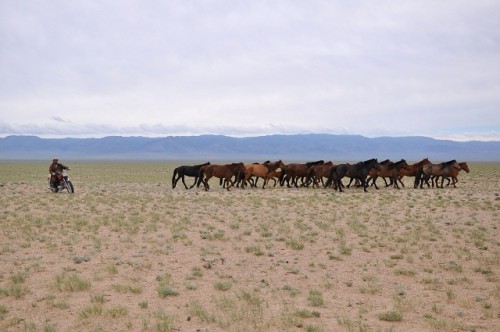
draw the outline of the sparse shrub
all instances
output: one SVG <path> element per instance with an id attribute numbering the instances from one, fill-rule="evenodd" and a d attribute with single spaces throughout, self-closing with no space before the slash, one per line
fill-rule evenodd
<path id="1" fill-rule="evenodd" d="M 218 282 L 214 285 L 215 289 L 222 291 L 226 291 L 230 289 L 231 288 L 233 284 L 232 281 L 228 281 L 224 282 Z"/>
<path id="2" fill-rule="evenodd" d="M 323 297 L 320 291 L 316 290 L 310 290 L 309 292 L 308 299 L 311 305 L 314 307 L 322 306 L 324 303 Z"/>
<path id="3" fill-rule="evenodd" d="M 160 285 L 158 288 L 158 294 L 160 298 L 164 298 L 174 296 L 178 296 L 179 294 L 180 293 L 176 290 L 167 285 Z"/>
<path id="4" fill-rule="evenodd" d="M 91 286 L 90 282 L 84 279 L 75 273 L 69 275 L 64 272 L 56 276 L 56 288 L 60 291 L 67 291 L 71 292 L 84 291 L 89 290 Z"/>
<path id="5" fill-rule="evenodd" d="M 378 316 L 380 320 L 385 321 L 394 322 L 398 322 L 402 320 L 402 315 L 400 312 L 394 311 L 388 311 L 383 313 L 382 313 Z"/>

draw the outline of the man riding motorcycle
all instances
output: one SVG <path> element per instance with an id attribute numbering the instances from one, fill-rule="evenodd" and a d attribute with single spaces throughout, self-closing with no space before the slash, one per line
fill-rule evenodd
<path id="1" fill-rule="evenodd" d="M 65 169 L 69 170 L 70 168 L 58 162 L 58 158 L 54 158 L 51 163 L 49 167 L 49 174 L 48 178 L 49 182 L 49 188 L 53 190 L 57 190 L 57 174 L 61 173 Z"/>

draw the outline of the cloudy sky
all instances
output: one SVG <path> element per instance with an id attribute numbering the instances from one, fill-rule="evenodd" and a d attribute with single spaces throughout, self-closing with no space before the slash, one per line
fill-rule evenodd
<path id="1" fill-rule="evenodd" d="M 418 135 L 459 140 L 500 140 L 500 2 L 496 0 L 341 1 L 217 0 L 210 1 L 40 0 L 0 0 L 0 137 L 11 135 L 37 135 L 43 137 L 157 136 L 215 134 L 238 136 L 309 133 L 358 134 L 372 137 Z"/>

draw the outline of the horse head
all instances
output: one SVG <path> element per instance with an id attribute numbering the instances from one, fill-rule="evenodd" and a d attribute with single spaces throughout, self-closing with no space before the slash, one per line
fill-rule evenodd
<path id="1" fill-rule="evenodd" d="M 385 160 L 379 163 L 381 165 L 385 165 L 390 163 L 390 160 L 388 159 Z"/>
<path id="2" fill-rule="evenodd" d="M 419 167 L 427 164 L 430 164 L 431 162 L 428 157 L 427 157 L 423 159 L 417 164 Z"/>
<path id="3" fill-rule="evenodd" d="M 368 169 L 373 168 L 378 169 L 376 170 L 380 171 L 382 170 L 382 166 L 378 162 L 376 158 L 373 158 L 371 159 L 364 162 L 363 161 L 363 165 L 367 167 Z"/>
<path id="4" fill-rule="evenodd" d="M 466 171 L 468 173 L 470 172 L 470 168 L 469 170 L 468 166 L 466 162 L 462 162 L 460 163 L 459 164 L 459 165 L 461 169 Z"/>

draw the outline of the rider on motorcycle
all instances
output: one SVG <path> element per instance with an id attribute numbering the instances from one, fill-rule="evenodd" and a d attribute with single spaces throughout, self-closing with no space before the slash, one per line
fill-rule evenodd
<path id="1" fill-rule="evenodd" d="M 49 182 L 49 189 L 53 189 L 57 188 L 57 174 L 62 172 L 65 168 L 69 170 L 70 168 L 58 162 L 58 158 L 54 158 L 51 163 L 49 167 L 49 174 L 48 178 Z"/>

